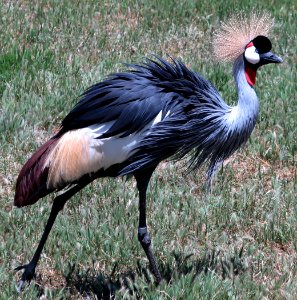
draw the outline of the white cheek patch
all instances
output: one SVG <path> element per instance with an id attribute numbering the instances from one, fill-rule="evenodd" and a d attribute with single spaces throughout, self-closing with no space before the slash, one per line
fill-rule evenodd
<path id="1" fill-rule="evenodd" d="M 260 57 L 258 53 L 256 52 L 256 48 L 253 46 L 249 47 L 245 50 L 244 56 L 245 55 L 246 60 L 252 64 L 256 64 L 260 61 Z"/>

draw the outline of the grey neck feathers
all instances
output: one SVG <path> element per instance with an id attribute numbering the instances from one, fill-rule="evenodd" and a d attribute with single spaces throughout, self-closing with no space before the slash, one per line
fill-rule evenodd
<path id="1" fill-rule="evenodd" d="M 218 151 L 213 155 L 208 171 L 208 185 L 210 187 L 211 179 L 223 161 L 231 155 L 243 144 L 247 141 L 255 126 L 258 115 L 259 105 L 257 96 L 254 89 L 247 82 L 245 75 L 245 69 L 243 56 L 240 56 L 235 62 L 233 68 L 233 72 L 237 88 L 238 96 L 238 102 L 236 106 L 230 107 L 224 115 L 223 120 L 225 131 L 216 137 Z"/>
<path id="2" fill-rule="evenodd" d="M 237 105 L 231 108 L 229 112 L 226 116 L 227 121 L 229 124 L 229 130 L 238 132 L 239 131 L 243 133 L 248 138 L 252 131 L 255 125 L 258 115 L 259 109 L 259 105 L 257 96 L 255 90 L 248 83 L 245 76 L 245 68 L 244 63 L 243 56 L 240 56 L 235 62 L 233 68 L 233 73 L 237 88 L 238 96 L 238 101 Z"/>

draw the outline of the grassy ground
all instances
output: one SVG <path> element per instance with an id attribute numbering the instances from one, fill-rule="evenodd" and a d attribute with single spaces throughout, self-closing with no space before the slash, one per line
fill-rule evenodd
<path id="1" fill-rule="evenodd" d="M 77 96 L 91 84 L 99 81 L 109 73 L 123 68 L 122 62 L 138 62 L 150 52 L 162 55 L 169 53 L 184 60 L 188 66 L 200 72 L 217 86 L 228 103 L 236 101 L 230 65 L 217 65 L 212 59 L 210 51 L 211 34 L 219 21 L 235 10 L 267 9 L 275 18 L 275 26 L 272 39 L 274 52 L 284 58 L 285 63 L 280 66 L 271 65 L 260 71 L 256 88 L 260 101 L 261 112 L 258 124 L 247 146 L 229 160 L 215 181 L 212 196 L 204 193 L 204 170 L 195 174 L 184 175 L 181 163 L 164 162 L 160 165 L 151 182 L 149 193 L 149 224 L 153 238 L 153 244 L 160 267 L 165 279 L 157 288 L 148 270 L 145 256 L 137 240 L 137 222 L 138 218 L 137 197 L 134 180 L 105 179 L 95 182 L 71 200 L 57 220 L 39 264 L 36 284 L 31 284 L 23 294 L 23 299 L 33 299 L 43 292 L 48 299 L 81 299 L 88 295 L 92 298 L 143 299 L 295 299 L 297 292 L 297 188 L 296 165 L 297 153 L 296 46 L 296 5 L 291 1 L 241 1 L 240 5 L 235 1 L 171 1 L 167 0 L 139 1 L 111 1 L 1 1 L 0 51 L 0 215 L 0 299 L 16 299 L 16 283 L 20 276 L 13 271 L 14 267 L 29 261 L 38 242 L 49 213 L 51 197 L 47 197 L 31 207 L 17 209 L 12 206 L 16 176 L 22 165 L 34 150 L 49 137 L 77 100 Z"/>

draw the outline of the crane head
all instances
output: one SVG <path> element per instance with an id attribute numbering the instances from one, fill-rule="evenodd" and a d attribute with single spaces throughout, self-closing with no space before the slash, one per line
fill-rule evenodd
<path id="1" fill-rule="evenodd" d="M 259 35 L 251 41 L 246 45 L 244 53 L 245 67 L 245 74 L 248 82 L 252 87 L 256 81 L 256 72 L 258 68 L 264 65 L 271 63 L 282 63 L 283 61 L 282 59 L 270 51 L 272 47 L 271 41 L 265 36 Z"/>
<path id="2" fill-rule="evenodd" d="M 266 37 L 264 36 L 258 36 L 250 42 L 246 47 L 244 54 L 244 57 L 247 63 L 249 63 L 253 65 L 257 68 L 263 65 L 271 63 L 280 63 L 284 61 L 281 58 L 274 54 L 270 51 L 272 47 L 271 41 Z"/>
<path id="3" fill-rule="evenodd" d="M 270 40 L 267 37 L 269 32 L 272 27 L 274 22 L 269 13 L 265 12 L 261 13 L 253 11 L 247 15 L 241 12 L 233 14 L 226 22 L 222 22 L 220 28 L 214 33 L 213 40 L 213 51 L 215 56 L 218 61 L 229 62 L 235 62 L 239 57 L 243 57 L 244 61 L 246 78 L 248 83 L 252 86 L 255 84 L 256 78 L 256 72 L 259 67 L 271 63 L 281 63 L 282 59 L 277 56 L 270 51 L 272 47 Z"/>
<path id="4" fill-rule="evenodd" d="M 253 61 L 258 61 L 258 56 L 252 52 L 257 50 L 259 54 L 270 51 L 271 47 L 271 42 L 266 37 L 273 25 L 273 20 L 269 14 L 265 12 L 263 13 L 259 13 L 254 11 L 249 14 L 239 13 L 232 15 L 226 22 L 222 22 L 220 27 L 215 32 L 213 38 L 213 51 L 215 56 L 218 61 L 228 62 L 233 62 L 246 51 L 246 56 Z M 247 49 L 254 46 L 255 48 Z"/>

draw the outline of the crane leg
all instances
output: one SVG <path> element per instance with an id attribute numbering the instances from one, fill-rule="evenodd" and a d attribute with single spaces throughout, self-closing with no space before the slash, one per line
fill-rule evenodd
<path id="1" fill-rule="evenodd" d="M 146 218 L 146 193 L 149 181 L 154 170 L 155 170 L 155 166 L 154 168 L 144 170 L 140 173 L 135 173 L 134 175 L 136 179 L 137 183 L 137 187 L 139 192 L 139 220 L 138 235 L 138 239 L 145 252 L 147 257 L 149 261 L 150 268 L 152 272 L 156 279 L 156 283 L 158 284 L 161 282 L 162 278 L 157 265 L 155 257 L 152 250 L 151 238 L 147 229 Z"/>
<path id="2" fill-rule="evenodd" d="M 83 183 L 85 184 L 75 186 L 69 190 L 62 194 L 58 196 L 54 199 L 52 207 L 49 218 L 46 225 L 42 236 L 38 246 L 32 259 L 28 264 L 16 267 L 15 270 L 18 271 L 24 269 L 21 279 L 18 284 L 17 290 L 20 295 L 23 286 L 26 281 L 29 282 L 35 277 L 35 269 L 39 260 L 40 256 L 45 244 L 52 227 L 58 214 L 63 208 L 67 200 L 89 183 Z"/>

